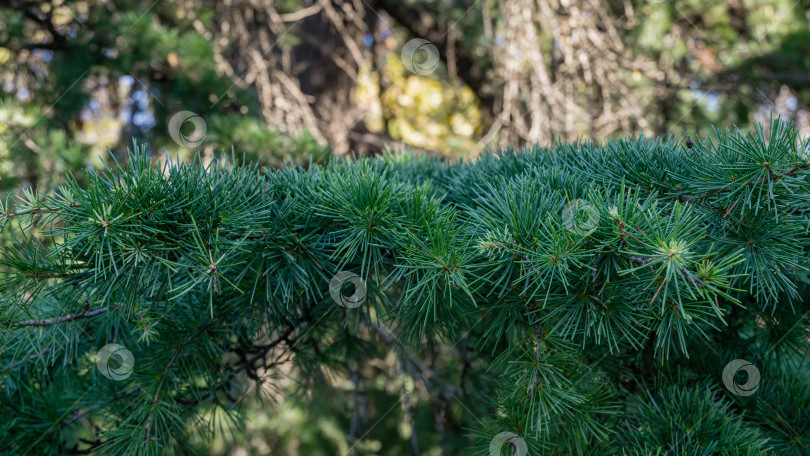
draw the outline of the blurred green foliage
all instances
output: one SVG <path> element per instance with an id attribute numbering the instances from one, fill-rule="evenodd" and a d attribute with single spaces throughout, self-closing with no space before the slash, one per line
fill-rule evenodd
<path id="1" fill-rule="evenodd" d="M 62 2 L 18 2 L 28 8 L 35 6 L 53 22 L 58 39 L 41 30 L 32 36 L 26 8 L 0 7 L 0 71 L 4 84 L 0 93 L 0 193 L 19 186 L 53 187 L 67 171 L 79 169 L 87 165 L 98 167 L 110 148 L 119 157 L 133 139 L 148 139 L 155 153 L 166 152 L 188 158 L 194 151 L 172 141 L 168 131 L 168 120 L 177 111 L 206 112 L 207 139 L 204 145 L 209 156 L 233 148 L 253 159 L 263 159 L 265 164 L 278 166 L 286 158 L 323 160 L 329 149 L 305 133 L 299 136 L 282 135 L 264 122 L 253 90 L 236 87 L 229 77 L 217 72 L 211 35 L 194 24 L 211 23 L 213 8 L 203 5 L 187 10 L 178 2 L 120 1 L 112 5 L 83 1 Z M 30 42 L 51 43 L 31 48 Z"/>

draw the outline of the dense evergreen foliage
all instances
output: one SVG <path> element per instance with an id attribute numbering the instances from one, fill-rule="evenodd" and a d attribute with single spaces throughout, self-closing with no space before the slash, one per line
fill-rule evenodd
<path id="1" fill-rule="evenodd" d="M 470 163 L 449 163 L 427 157 L 394 155 L 275 170 L 228 160 L 205 166 L 167 161 L 160 167 L 137 146 L 128 162 L 68 183 L 53 194 L 26 193 L 0 206 L 0 227 L 15 236 L 14 246 L 1 254 L 0 440 L 6 454 L 61 454 L 91 450 L 93 454 L 188 454 L 232 421 L 240 426 L 239 407 L 246 394 L 271 391 L 292 376 L 302 396 L 342 396 L 344 424 L 356 430 L 359 413 L 373 415 L 350 449 L 321 449 L 308 454 L 415 454 L 413 442 L 388 438 L 380 450 L 363 448 L 362 439 L 387 412 L 378 404 L 357 401 L 357 388 L 336 385 L 335 378 L 346 378 L 356 387 L 366 362 L 394 346 L 422 395 L 415 402 L 403 395 L 421 450 L 442 448 L 445 454 L 510 454 L 550 454 L 807 455 L 810 442 L 810 372 L 808 368 L 810 243 L 808 142 L 779 120 L 763 130 L 728 132 L 687 142 L 633 138 L 594 145 L 584 143 L 499 152 Z M 752 364 L 724 378 L 724 367 L 737 358 Z M 438 417 L 419 407 L 419 403 L 442 403 Z"/>

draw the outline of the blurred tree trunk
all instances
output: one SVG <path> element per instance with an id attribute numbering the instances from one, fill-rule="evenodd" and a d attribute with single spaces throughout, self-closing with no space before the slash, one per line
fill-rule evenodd
<path id="1" fill-rule="evenodd" d="M 362 38 L 373 33 L 378 10 L 385 12 L 414 36 L 426 39 L 439 49 L 449 68 L 476 93 L 492 125 L 479 144 L 479 150 L 496 139 L 500 146 L 533 143 L 547 144 L 556 139 L 601 138 L 621 129 L 627 131 L 648 127 L 643 116 L 643 103 L 633 89 L 631 73 L 650 66 L 633 57 L 622 41 L 621 22 L 604 4 L 588 0 L 499 0 L 501 18 L 493 26 L 499 43 L 492 47 L 490 55 L 476 56 L 457 23 L 441 23 L 439 11 L 432 11 L 433 4 L 413 4 L 400 0 L 321 0 L 306 3 L 298 12 L 280 14 L 271 3 L 257 0 L 229 0 L 219 4 L 219 35 L 228 44 L 222 47 L 228 72 L 241 84 L 253 84 L 259 93 L 264 116 L 270 125 L 294 132 L 304 127 L 320 140 L 332 143 L 338 155 L 355 149 L 378 150 L 391 139 L 368 132 L 363 125 L 364 114 L 355 100 L 358 71 L 373 57 Z"/>
<path id="2" fill-rule="evenodd" d="M 390 138 L 379 135 L 370 135 L 363 125 L 363 112 L 354 100 L 359 69 L 368 63 L 369 53 L 363 46 L 363 37 L 370 32 L 374 16 L 369 15 L 369 8 L 361 1 L 320 0 L 306 3 L 301 10 L 285 14 L 278 12 L 271 2 L 252 0 L 228 0 L 217 4 L 217 22 L 221 53 L 225 58 L 220 62 L 223 69 L 241 86 L 253 85 L 258 93 L 263 115 L 270 126 L 293 133 L 306 129 L 319 141 L 332 143 L 335 153 L 341 155 L 360 148 L 372 153 L 381 149 Z"/>

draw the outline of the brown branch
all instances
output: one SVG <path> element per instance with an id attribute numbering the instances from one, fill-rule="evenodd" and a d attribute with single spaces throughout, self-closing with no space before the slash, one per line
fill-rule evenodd
<path id="1" fill-rule="evenodd" d="M 652 298 L 650 302 L 651 305 L 654 301 L 655 301 L 657 297 L 667 280 L 666 276 L 658 288 L 656 292 Z"/>
<path id="2" fill-rule="evenodd" d="M 195 331 L 188 335 L 184 341 L 175 346 L 174 352 L 162 371 L 158 375 L 159 378 L 157 387 L 151 401 L 151 410 L 148 417 L 147 422 L 144 428 L 145 434 L 144 439 L 148 444 L 150 441 L 150 433 L 154 415 L 158 405 L 159 397 L 161 391 L 165 383 L 165 379 L 171 368 L 178 358 L 181 352 L 191 341 L 195 337 L 205 330 L 207 325 L 213 323 L 213 319 L 204 325 L 198 327 Z"/>
<path id="3" fill-rule="evenodd" d="M 55 325 L 56 324 L 86 318 L 91 318 L 104 313 L 111 309 L 107 307 L 104 307 L 92 310 L 85 309 L 84 311 L 78 313 L 70 314 L 59 317 L 55 317 L 42 320 L 37 320 L 25 321 L 11 324 L 11 327 L 16 328 L 33 326 L 34 327 L 39 327 Z M 119 309 L 122 305 L 112 306 L 112 309 Z"/>
<path id="4" fill-rule="evenodd" d="M 302 318 L 290 324 L 276 339 L 266 344 L 254 345 L 246 350 L 248 351 L 235 352 L 240 356 L 241 361 L 228 366 L 227 377 L 220 382 L 207 394 L 200 396 L 195 396 L 189 399 L 179 399 L 176 401 L 191 406 L 213 398 L 217 391 L 224 390 L 234 376 L 239 373 L 247 370 L 250 377 L 250 372 L 260 368 L 271 368 L 280 363 L 279 358 L 268 364 L 265 359 L 269 351 L 284 342 L 293 347 L 294 342 L 290 337 L 295 330 L 299 328 L 298 324 L 306 322 L 313 323 L 310 319 Z M 260 360 L 265 360 L 260 366 L 256 366 L 256 362 Z M 245 356 L 249 353 L 255 353 L 252 357 Z"/>
<path id="5" fill-rule="evenodd" d="M 457 399 L 465 394 L 454 385 L 444 380 L 434 371 L 429 367 L 411 351 L 388 329 L 372 323 L 369 327 L 374 330 L 387 343 L 392 346 L 398 345 L 404 354 L 408 359 L 410 365 L 414 367 L 409 369 L 406 364 L 402 364 L 413 378 L 420 378 L 425 385 L 432 383 L 437 386 L 443 387 L 445 391 L 453 399 Z"/>
<path id="6" fill-rule="evenodd" d="M 61 210 L 61 208 L 52 208 L 45 206 L 42 206 L 19 212 L 8 212 L 0 213 L 0 216 L 11 218 L 25 215 L 36 214 L 49 211 L 54 212 Z M 80 207 L 83 205 L 81 203 L 71 202 L 67 207 Z"/>
<path id="7" fill-rule="evenodd" d="M 72 274 L 66 273 L 24 273 L 23 275 L 28 278 L 46 279 L 57 278 L 67 278 L 72 277 Z"/>
<path id="8" fill-rule="evenodd" d="M 790 176 L 790 177 L 794 176 L 797 171 L 801 169 L 805 169 L 810 168 L 810 163 L 804 163 L 802 164 L 796 164 L 783 176 Z"/>
<path id="9" fill-rule="evenodd" d="M 86 416 L 96 410 L 102 407 L 102 404 L 95 404 L 82 411 L 75 411 L 70 418 L 65 419 L 60 422 L 63 424 L 68 425 Z M 114 402 L 134 393 L 140 389 L 140 386 L 136 386 L 133 387 L 115 395 L 107 404 Z"/>
<path id="10" fill-rule="evenodd" d="M 24 364 L 39 357 L 40 355 L 39 353 L 34 353 L 19 361 L 11 363 L 7 365 L 0 368 L 0 373 L 4 373 Z M 41 355 L 45 355 L 49 353 L 50 349 L 47 348 L 42 351 Z M 0 355 L 6 350 L 0 348 Z"/>
<path id="11" fill-rule="evenodd" d="M 733 204 L 725 213 L 723 216 L 724 219 L 728 218 L 728 216 L 734 208 L 735 208 L 739 201 L 739 197 Z"/>
<path id="12" fill-rule="evenodd" d="M 534 324 L 536 345 L 535 348 L 535 365 L 532 371 L 532 378 L 530 388 L 530 393 L 529 400 L 532 401 L 535 390 L 539 385 L 537 375 L 537 363 L 540 363 L 541 349 L 541 331 L 540 327 L 539 322 Z"/>
<path id="13" fill-rule="evenodd" d="M 786 173 L 780 175 L 770 172 L 770 179 L 758 179 L 752 182 L 747 182 L 743 187 L 751 188 L 756 185 L 763 184 L 769 181 L 774 182 L 778 181 L 786 177 L 793 177 L 800 170 L 810 168 L 810 163 L 794 164 Z M 692 195 L 690 194 L 681 195 L 678 197 L 679 201 L 684 202 L 697 198 L 704 199 L 709 196 L 721 193 L 730 193 L 736 190 L 733 186 L 709 190 L 701 196 Z"/>
<path id="14" fill-rule="evenodd" d="M 616 222 L 617 222 L 617 226 L 621 234 L 623 235 L 631 238 L 642 244 L 647 244 L 637 238 L 624 229 L 625 225 L 623 221 L 617 219 Z M 636 229 L 638 229 L 637 226 Z M 640 229 L 639 232 L 641 232 Z"/>

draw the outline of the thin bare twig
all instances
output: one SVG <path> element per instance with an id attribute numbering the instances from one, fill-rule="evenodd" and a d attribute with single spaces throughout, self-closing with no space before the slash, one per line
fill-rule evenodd
<path id="1" fill-rule="evenodd" d="M 67 322 L 79 319 L 91 318 L 109 311 L 109 306 L 91 310 L 86 308 L 82 312 L 70 314 L 59 317 L 55 317 L 42 320 L 33 320 L 14 323 L 10 324 L 12 328 L 29 327 L 41 327 L 54 325 L 60 323 Z M 113 310 L 122 307 L 120 304 L 112 307 Z"/>

